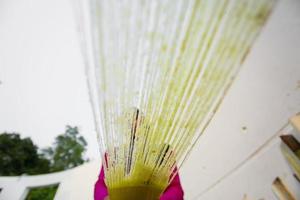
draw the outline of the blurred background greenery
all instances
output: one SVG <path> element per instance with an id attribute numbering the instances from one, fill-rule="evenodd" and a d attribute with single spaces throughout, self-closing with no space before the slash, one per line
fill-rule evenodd
<path id="1" fill-rule="evenodd" d="M 26 174 L 31 175 L 43 174 L 61 171 L 75 167 L 89 161 L 85 156 L 87 145 L 87 143 L 83 136 L 80 135 L 78 127 L 67 125 L 64 134 L 58 135 L 52 145 L 52 146 L 45 148 L 40 148 L 32 142 L 31 138 L 21 138 L 19 133 L 4 133 L 0 134 L 0 176 L 17 176 Z M 42 199 L 47 200 L 53 199 L 57 189 L 58 185 L 54 185 L 45 187 L 32 188 L 27 195 L 26 200 L 38 200 Z"/>

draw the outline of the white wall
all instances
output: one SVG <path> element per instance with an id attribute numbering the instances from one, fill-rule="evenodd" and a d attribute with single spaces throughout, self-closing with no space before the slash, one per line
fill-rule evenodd
<path id="1" fill-rule="evenodd" d="M 212 122 L 204 134 L 199 141 L 182 170 L 183 181 L 188 199 L 189 199 L 204 191 L 247 157 L 283 126 L 289 117 L 300 111 L 300 41 L 300 1 L 296 0 L 283 0 L 278 2 L 277 6 L 270 19 L 245 62 L 240 73 L 229 92 Z M 247 180 L 244 180 L 243 184 L 247 184 Z M 244 131 L 242 127 L 247 127 Z M 241 195 L 238 199 L 242 199 Z"/>
<path id="2" fill-rule="evenodd" d="M 100 162 L 101 161 L 97 160 L 92 162 L 87 163 L 75 168 L 61 172 L 43 175 L 30 176 L 10 177 L 0 177 L 0 188 L 4 188 L 3 189 L 0 194 L 0 200 L 23 200 L 26 196 L 29 188 L 54 184 L 60 183 L 55 196 L 55 200 L 93 200 L 93 195 L 94 185 L 98 177 L 97 178 L 100 168 Z"/>

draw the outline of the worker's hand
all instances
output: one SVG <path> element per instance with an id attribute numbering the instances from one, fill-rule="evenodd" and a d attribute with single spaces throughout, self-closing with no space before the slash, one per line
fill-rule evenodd
<path id="1" fill-rule="evenodd" d="M 105 200 L 109 200 L 109 196 L 107 196 L 103 199 Z"/>

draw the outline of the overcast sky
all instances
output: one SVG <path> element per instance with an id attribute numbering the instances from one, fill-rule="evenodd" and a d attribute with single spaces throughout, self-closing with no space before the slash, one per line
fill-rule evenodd
<path id="1" fill-rule="evenodd" d="M 79 126 L 81 132 L 89 143 L 88 157 L 95 158 L 98 156 L 98 152 L 92 117 L 84 75 L 84 69 L 79 48 L 72 10 L 71 1 L 65 0 L 53 0 L 49 1 L 43 0 L 20 1 L 2 0 L 0 4 L 0 110 L 0 132 L 17 132 L 24 136 L 30 136 L 37 145 L 41 147 L 45 147 L 51 145 L 57 135 L 64 132 L 66 125 Z"/>

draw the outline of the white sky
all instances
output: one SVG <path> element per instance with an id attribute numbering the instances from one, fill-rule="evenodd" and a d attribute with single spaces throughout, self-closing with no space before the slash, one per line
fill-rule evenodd
<path id="1" fill-rule="evenodd" d="M 88 154 L 89 158 L 96 158 L 98 154 L 96 135 L 94 131 L 91 109 L 89 103 L 84 73 L 84 69 L 79 48 L 72 10 L 71 1 L 65 0 L 36 0 L 22 1 L 2 0 L 0 3 L 0 80 L 3 84 L 0 84 L 0 133 L 4 131 L 12 132 L 14 131 L 19 133 L 23 136 L 30 136 L 37 145 L 41 147 L 51 145 L 57 135 L 64 132 L 66 125 L 79 126 L 82 134 L 87 140 L 89 145 Z"/>

